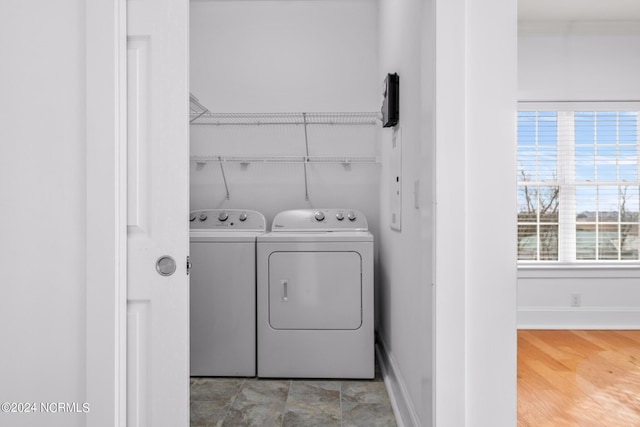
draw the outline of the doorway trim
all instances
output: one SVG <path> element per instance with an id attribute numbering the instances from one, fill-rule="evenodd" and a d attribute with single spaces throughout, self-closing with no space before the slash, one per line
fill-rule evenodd
<path id="1" fill-rule="evenodd" d="M 127 127 L 126 116 L 126 0 L 103 0 L 89 2 L 85 5 L 86 57 L 85 68 L 86 102 L 86 318 L 86 400 L 91 410 L 86 414 L 87 424 L 93 427 L 126 426 L 126 323 L 127 225 L 126 134 Z"/>

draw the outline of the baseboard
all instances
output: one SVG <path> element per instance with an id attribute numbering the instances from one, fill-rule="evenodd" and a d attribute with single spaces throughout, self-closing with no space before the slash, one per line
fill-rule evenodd
<path id="1" fill-rule="evenodd" d="M 584 307 L 576 308 L 532 307 L 518 308 L 517 317 L 518 329 L 587 329 L 591 330 L 640 329 L 640 308 L 619 307 L 611 308 Z"/>
<path id="2" fill-rule="evenodd" d="M 377 337 L 376 352 L 381 371 L 398 427 L 420 427 L 420 422 L 401 375 L 398 367 L 392 355 L 389 351 L 382 337 L 379 334 Z"/>

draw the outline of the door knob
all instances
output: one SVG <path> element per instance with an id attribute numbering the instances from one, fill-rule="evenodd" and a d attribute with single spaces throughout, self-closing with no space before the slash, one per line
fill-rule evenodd
<path id="1" fill-rule="evenodd" d="M 158 273 L 162 276 L 171 276 L 176 270 L 176 262 L 171 256 L 165 255 L 159 258 L 156 262 L 156 269 Z"/>

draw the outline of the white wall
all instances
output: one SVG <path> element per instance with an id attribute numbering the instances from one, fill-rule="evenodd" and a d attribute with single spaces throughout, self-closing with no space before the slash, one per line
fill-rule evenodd
<path id="1" fill-rule="evenodd" d="M 640 288 L 638 284 L 640 276 L 640 267 L 627 267 L 616 269 L 599 266 L 591 266 L 580 268 L 563 267 L 558 269 L 544 268 L 520 268 L 518 275 L 518 328 L 527 329 L 640 329 Z M 579 294 L 581 307 L 571 307 L 573 294 Z"/>
<path id="2" fill-rule="evenodd" d="M 512 426 L 516 424 L 516 313 L 515 308 L 516 286 L 516 248 L 515 184 L 516 180 L 515 155 L 515 117 L 517 90 L 517 44 L 516 3 L 510 0 L 492 0 L 481 2 L 461 2 L 465 7 L 465 13 L 456 16 L 456 20 L 465 19 L 465 78 L 457 83 L 466 90 L 464 105 L 459 108 L 465 112 L 465 151 L 456 153 L 459 159 L 464 158 L 465 168 L 437 160 L 437 169 L 450 169 L 442 175 L 438 174 L 437 203 L 441 193 L 449 190 L 446 179 L 464 170 L 465 182 L 464 197 L 459 198 L 455 211 L 464 211 L 466 233 L 464 240 L 450 239 L 446 232 L 456 228 L 456 218 L 448 216 L 445 210 L 437 209 L 437 229 L 444 228 L 437 235 L 438 247 L 448 247 L 448 254 L 457 249 L 459 258 L 464 250 L 465 263 L 466 347 L 466 426 Z M 456 268 L 453 258 L 444 258 L 436 264 L 437 275 L 444 268 Z M 436 152 L 456 149 L 447 139 L 438 138 Z M 437 305 L 437 310 L 456 309 L 462 302 L 454 297 L 443 306 Z M 449 334 L 445 324 L 435 334 Z M 437 293 L 447 282 L 436 281 Z M 440 91 L 438 101 L 447 96 L 447 91 Z"/>
<path id="3" fill-rule="evenodd" d="M 400 415 L 406 425 L 431 425 L 433 413 L 432 320 L 432 305 L 431 288 L 433 269 L 432 261 L 433 245 L 432 235 L 433 221 L 432 209 L 433 193 L 433 83 L 435 78 L 432 58 L 427 53 L 434 43 L 433 25 L 422 25 L 433 21 L 432 3 L 424 5 L 421 1 L 384 1 L 380 1 L 380 62 L 378 81 L 382 82 L 387 73 L 398 73 L 400 78 L 400 121 L 394 129 L 384 129 L 382 139 L 382 164 L 380 216 L 380 325 L 378 331 L 390 372 L 392 389 L 398 403 Z M 395 176 L 390 170 L 391 147 L 394 131 L 401 134 L 402 155 L 400 181 L 402 189 L 401 218 L 401 231 L 391 230 L 389 187 Z"/>
<path id="4" fill-rule="evenodd" d="M 3 152 L 0 158 L 0 175 L 3 206 L 0 224 L 3 295 L 0 299 L 0 323 L 3 327 L 0 373 L 0 395 L 3 402 L 85 402 L 85 202 L 85 95 L 84 6 L 81 0 L 54 1 L 33 1 L 26 3 L 3 2 L 0 6 L 0 48 L 4 65 L 0 82 L 0 114 L 3 118 L 0 133 Z M 15 426 L 84 426 L 84 416 L 80 414 L 0 413 L 0 424 Z"/>
<path id="5" fill-rule="evenodd" d="M 379 110 L 380 84 L 377 73 L 377 2 L 369 0 L 273 1 L 191 1 L 191 90 L 210 111 L 222 113 L 263 112 L 363 112 Z M 212 163 L 201 166 L 191 162 L 191 208 L 242 208 L 263 211 L 269 224 L 276 213 L 286 209 L 314 207 L 341 207 L 358 209 L 365 213 L 375 235 L 378 227 L 379 164 L 309 164 L 309 202 L 305 200 L 303 164 L 228 163 L 224 165 L 230 193 L 228 201 L 219 165 Z M 262 156 L 305 156 L 304 128 L 300 126 L 191 126 L 191 155 Z M 314 126 L 308 128 L 310 156 L 379 157 L 379 126 Z"/>
<path id="6" fill-rule="evenodd" d="M 388 164 L 391 130 L 382 135 L 383 161 L 381 197 L 381 260 L 383 301 L 380 332 L 391 373 L 392 388 L 405 425 L 478 426 L 515 426 L 516 403 L 515 354 L 516 349 L 515 294 L 516 275 L 515 248 L 515 167 L 490 167 L 496 164 L 511 164 L 515 155 L 513 122 L 516 108 L 516 17 L 514 1 L 498 0 L 476 6 L 464 1 L 381 1 L 381 74 L 398 71 L 401 83 L 401 118 L 398 126 L 402 131 L 403 231 L 397 232 L 388 229 Z M 419 209 L 414 208 L 414 181 L 419 180 Z"/>
<path id="7" fill-rule="evenodd" d="M 518 41 L 518 92 L 520 100 L 539 101 L 571 101 L 590 100 L 597 101 L 640 100 L 640 80 L 637 76 L 640 65 L 640 25 L 615 25 L 606 26 L 573 25 L 577 30 L 558 33 L 559 24 L 541 23 L 534 25 L 528 23 L 520 33 Z M 620 270 L 591 266 L 554 268 L 527 266 L 518 270 L 518 327 L 523 328 L 640 328 L 640 291 L 637 285 L 640 274 L 640 268 L 626 267 Z M 582 307 L 571 307 L 572 294 L 580 294 Z"/>
<path id="8" fill-rule="evenodd" d="M 640 100 L 640 81 L 637 77 L 640 66 L 640 34 L 564 34 L 560 35 L 520 34 L 518 41 L 518 92 L 519 100 L 537 101 L 622 100 Z"/>

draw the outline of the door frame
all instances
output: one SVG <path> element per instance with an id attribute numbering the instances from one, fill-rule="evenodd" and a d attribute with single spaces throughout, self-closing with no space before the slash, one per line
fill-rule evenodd
<path id="1" fill-rule="evenodd" d="M 86 307 L 86 401 L 92 409 L 86 414 L 87 424 L 93 427 L 126 426 L 126 336 L 127 222 L 127 133 L 126 105 L 127 97 L 126 62 L 126 0 L 99 0 L 85 3 L 86 43 L 85 49 L 86 95 Z"/>

